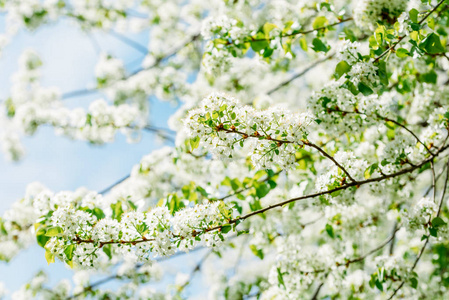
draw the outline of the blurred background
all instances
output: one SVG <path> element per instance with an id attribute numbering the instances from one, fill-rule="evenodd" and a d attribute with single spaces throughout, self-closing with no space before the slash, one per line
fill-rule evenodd
<path id="1" fill-rule="evenodd" d="M 11 206 L 13 202 L 22 198 L 29 183 L 38 181 L 54 191 L 73 190 L 82 187 L 98 191 L 104 189 L 129 173 L 133 165 L 137 164 L 144 155 L 164 145 L 153 133 L 143 132 L 141 141 L 136 144 L 127 144 L 125 136 L 118 134 L 114 143 L 97 146 L 80 141 L 73 141 L 63 137 L 56 136 L 52 128 L 41 127 L 35 136 L 23 140 L 27 155 L 18 163 L 7 162 L 2 155 L 0 159 L 0 216 Z M 122 59 L 131 73 L 139 67 L 144 55 L 116 37 L 103 32 L 85 33 L 66 20 L 62 19 L 58 22 L 43 26 L 34 32 L 21 31 L 4 50 L 0 62 L 0 100 L 8 97 L 12 74 L 18 70 L 18 58 L 23 51 L 30 48 L 36 51 L 43 61 L 41 84 L 45 87 L 56 86 L 63 93 L 95 86 L 94 67 L 101 53 L 106 52 Z M 45 270 L 49 276 L 51 286 L 63 278 L 70 279 L 72 273 L 60 261 L 47 266 L 43 249 L 35 245 L 15 257 L 10 263 L 0 262 L 0 280 L 10 292 L 7 299 L 11 298 L 11 293 L 27 282 L 40 270 Z M 166 121 L 176 108 L 165 102 L 160 102 L 155 99 L 149 99 L 152 104 L 150 124 L 167 128 Z M 64 99 L 69 107 L 86 106 L 93 100 L 107 96 L 99 93 Z M 165 263 L 177 267 L 181 259 L 187 273 L 200 257 L 191 255 L 189 261 L 185 257 L 178 259 L 173 259 Z M 126 36 L 145 46 L 148 45 L 149 33 L 144 31 L 138 34 L 130 34 Z M 164 280 L 158 284 L 160 287 L 172 283 L 174 279 L 164 275 Z M 0 15 L 0 33 L 4 30 L 4 17 Z"/>

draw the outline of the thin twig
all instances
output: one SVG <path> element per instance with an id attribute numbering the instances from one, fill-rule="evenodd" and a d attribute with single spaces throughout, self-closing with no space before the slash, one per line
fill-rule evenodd
<path id="1" fill-rule="evenodd" d="M 256 132 L 252 134 L 248 134 L 244 132 L 238 131 L 236 130 L 223 128 L 223 124 L 221 124 L 215 128 L 218 131 L 223 131 L 227 133 L 235 133 L 240 135 L 244 138 L 258 138 L 256 139 L 264 138 L 271 141 L 279 143 L 278 144 L 279 147 L 283 144 L 297 144 L 300 146 L 305 145 L 313 148 L 317 150 L 325 157 L 331 160 L 337 167 L 341 169 L 352 182 L 355 182 L 355 180 L 344 167 L 340 164 L 331 156 L 320 147 L 317 145 L 309 141 L 303 139 L 300 143 L 294 141 L 277 139 L 273 138 L 270 136 L 266 136 L 259 134 L 256 130 Z"/>
<path id="2" fill-rule="evenodd" d="M 108 32 L 111 36 L 112 36 L 140 52 L 145 55 L 149 52 L 147 48 L 139 43 L 123 35 L 112 30 Z"/>
<path id="3" fill-rule="evenodd" d="M 393 228 L 392 238 L 390 242 L 389 254 L 392 255 L 393 255 L 394 251 L 394 247 L 395 243 L 396 233 L 398 230 L 398 226 L 397 222 L 395 222 Z"/>
<path id="4" fill-rule="evenodd" d="M 200 271 L 203 264 L 207 259 L 212 252 L 213 251 L 208 251 L 195 266 L 190 273 L 189 278 L 179 289 L 180 291 L 184 289 L 188 284 L 190 284 L 194 277 L 197 272 Z"/>
<path id="5" fill-rule="evenodd" d="M 265 94 L 270 95 L 278 90 L 283 87 L 289 84 L 296 79 L 300 77 L 301 77 L 320 64 L 332 58 L 335 54 L 334 53 L 316 61 L 309 66 L 303 70 L 297 73 L 292 75 L 291 77 L 284 81 L 279 84 L 268 91 Z"/>
<path id="6" fill-rule="evenodd" d="M 170 58 L 175 55 L 181 50 L 188 45 L 199 38 L 201 34 L 197 33 L 190 37 L 179 46 L 175 47 L 169 51 L 163 56 L 156 59 L 155 62 L 146 68 L 140 68 L 133 72 L 123 80 L 129 79 L 132 75 L 133 76 L 143 71 L 148 70 L 157 66 L 165 60 Z M 61 99 L 66 99 L 78 96 L 82 96 L 91 94 L 97 92 L 99 88 L 89 88 L 87 89 L 83 89 L 71 91 L 63 94 Z"/>
<path id="7" fill-rule="evenodd" d="M 289 34 L 284 34 L 280 36 L 276 36 L 272 38 L 268 38 L 258 39 L 251 38 L 246 42 L 255 42 L 268 41 L 278 37 L 282 38 L 295 36 L 298 35 L 303 35 L 326 29 L 330 27 L 336 26 L 353 20 L 352 16 L 347 18 L 339 21 L 328 25 L 308 30 L 300 31 L 293 32 Z M 232 40 L 231 42 L 228 42 L 228 44 L 232 44 Z"/>
<path id="8" fill-rule="evenodd" d="M 112 184 L 106 188 L 100 191 L 100 192 L 98 193 L 103 195 L 107 193 L 113 188 L 123 182 L 129 178 L 130 178 L 130 174 L 129 174 L 125 176 Z"/>
<path id="9" fill-rule="evenodd" d="M 304 144 L 316 149 L 317 150 L 325 157 L 332 161 L 337 167 L 341 169 L 352 182 L 354 182 L 356 181 L 344 167 L 339 163 L 330 155 L 320 147 L 314 144 L 309 141 L 304 141 L 303 140 Z"/>
<path id="10" fill-rule="evenodd" d="M 315 291 L 311 299 L 312 300 L 316 300 L 318 297 L 319 293 L 321 289 L 324 284 L 324 282 L 321 282 Z"/>
<path id="11" fill-rule="evenodd" d="M 336 108 L 332 108 L 334 109 L 328 109 L 329 112 L 339 112 L 343 114 L 357 114 L 372 118 L 376 118 L 379 120 L 383 120 L 387 122 L 391 122 L 402 128 L 412 135 L 417 141 L 419 143 L 426 149 L 429 154 L 433 155 L 433 153 L 419 138 L 416 134 L 404 125 L 392 119 L 382 116 L 379 113 L 374 116 L 357 110 L 353 111 L 347 111 Z"/>

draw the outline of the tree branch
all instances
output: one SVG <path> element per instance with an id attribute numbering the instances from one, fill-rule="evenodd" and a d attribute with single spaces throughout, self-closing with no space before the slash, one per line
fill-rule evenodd
<path id="1" fill-rule="evenodd" d="M 143 71 L 151 69 L 157 66 L 165 60 L 170 58 L 175 55 L 181 50 L 188 45 L 199 38 L 201 34 L 197 33 L 190 37 L 179 46 L 175 47 L 164 55 L 156 59 L 155 62 L 146 68 L 145 69 L 141 68 L 132 73 L 123 80 L 125 80 Z M 91 88 L 87 89 L 83 89 L 71 91 L 66 93 L 62 94 L 61 99 L 67 99 L 78 96 L 82 96 L 91 94 L 97 92 L 100 88 Z M 107 86 L 101 88 L 107 88 Z"/>
<path id="2" fill-rule="evenodd" d="M 123 35 L 118 33 L 113 30 L 112 30 L 108 32 L 109 34 L 119 40 L 133 48 L 145 55 L 149 52 L 147 48 L 139 43 Z"/>
<path id="3" fill-rule="evenodd" d="M 353 20 L 353 19 L 354 18 L 350 17 L 349 18 L 343 19 L 337 22 L 324 26 L 308 30 L 299 31 L 295 31 L 289 34 L 283 34 L 279 36 L 273 37 L 276 38 L 280 37 L 281 38 L 290 37 L 298 35 L 303 35 L 326 29 L 330 27 L 336 26 Z M 273 39 L 274 38 L 261 39 L 248 38 L 247 42 L 254 42 L 269 41 Z M 227 43 L 232 45 L 233 41 L 232 41 L 231 41 Z"/>
<path id="4" fill-rule="evenodd" d="M 387 122 L 391 122 L 402 128 L 412 135 L 417 141 L 419 143 L 426 149 L 429 154 L 433 155 L 433 153 L 419 138 L 416 134 L 404 125 L 392 119 L 382 116 L 381 115 L 376 113 L 375 117 L 379 120 L 383 120 Z M 345 111 L 338 108 L 334 108 L 332 109 L 328 109 L 328 111 L 335 112 L 339 112 L 343 114 L 356 114 L 363 115 L 367 117 L 374 118 L 374 116 L 357 110 L 353 111 Z"/>
<path id="5" fill-rule="evenodd" d="M 263 138 L 267 140 L 273 141 L 278 143 L 278 146 L 281 146 L 283 144 L 297 144 L 300 146 L 305 145 L 313 148 L 317 150 L 325 157 L 331 160 L 337 167 L 341 169 L 352 182 L 356 182 L 355 181 L 346 169 L 340 164 L 331 156 L 321 148 L 315 144 L 309 141 L 302 139 L 301 142 L 303 144 L 293 141 L 276 139 L 269 136 L 260 135 L 257 131 L 252 134 L 248 134 L 235 130 L 223 128 L 221 123 L 220 125 L 216 127 L 216 131 L 224 131 L 228 133 L 236 133 L 242 136 L 244 139 L 249 137 L 258 139 Z"/>
<path id="6" fill-rule="evenodd" d="M 265 93 L 268 95 L 270 95 L 278 90 L 283 87 L 289 84 L 293 81 L 300 77 L 301 77 L 320 64 L 326 61 L 331 59 L 335 54 L 334 53 L 316 61 L 303 70 L 295 74 L 294 74 L 288 79 L 282 82 Z"/>

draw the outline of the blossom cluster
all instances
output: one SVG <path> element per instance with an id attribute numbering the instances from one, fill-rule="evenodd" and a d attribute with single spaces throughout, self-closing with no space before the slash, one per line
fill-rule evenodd
<path id="1" fill-rule="evenodd" d="M 23 249 L 35 242 L 33 226 L 39 216 L 33 207 L 33 201 L 36 195 L 43 191 L 44 187 L 36 183 L 34 184 L 29 184 L 26 193 L 22 200 L 15 203 L 10 209 L 5 212 L 0 220 L 0 260 L 9 261 Z"/>
<path id="2" fill-rule="evenodd" d="M 423 229 L 428 225 L 432 218 L 438 211 L 438 205 L 429 197 L 423 197 L 412 207 L 410 212 L 405 212 L 404 217 L 407 227 L 411 230 Z"/>
<path id="3" fill-rule="evenodd" d="M 102 70 L 108 72 L 103 75 L 106 80 L 104 84 L 106 94 L 117 103 L 127 102 L 136 103 L 144 111 L 148 109 L 147 99 L 149 95 L 154 95 L 163 100 L 175 100 L 178 94 L 182 94 L 186 92 L 186 74 L 180 71 L 172 66 L 168 66 L 163 68 L 154 68 L 142 70 L 133 75 L 121 79 L 123 73 L 117 61 L 113 60 L 113 68 L 116 70 Z M 98 76 L 99 82 L 103 82 L 102 77 Z M 105 65 L 101 68 L 108 68 L 112 65 L 107 66 Z"/>
<path id="4" fill-rule="evenodd" d="M 201 108 L 190 111 L 185 123 L 186 128 L 192 138 L 199 138 L 200 145 L 205 147 L 219 158 L 228 159 L 232 158 L 236 150 L 243 147 L 247 144 L 247 150 L 250 154 L 253 165 L 257 168 L 269 168 L 274 165 L 278 165 L 284 168 L 291 168 L 295 163 L 295 153 L 303 144 L 303 139 L 307 139 L 307 128 L 314 120 L 312 115 L 308 113 L 294 114 L 282 109 L 271 109 L 264 111 L 258 111 L 249 106 L 244 106 L 236 99 L 225 94 L 214 93 L 205 98 L 201 104 Z"/>
<path id="5" fill-rule="evenodd" d="M 266 296 L 273 294 L 272 288 L 286 299 L 296 299 L 301 296 L 301 291 L 306 290 L 316 281 L 322 280 L 326 277 L 326 273 L 335 268 L 334 260 L 338 254 L 333 249 L 327 245 L 322 245 L 321 247 L 313 249 L 303 249 L 300 245 L 301 237 L 292 235 L 286 239 L 282 239 L 278 245 L 278 255 L 276 263 L 272 267 L 268 276 L 268 279 L 271 286 L 266 293 Z"/>
<path id="6" fill-rule="evenodd" d="M 87 267 L 97 266 L 101 260 L 108 260 L 117 255 L 128 257 L 134 260 L 146 261 L 158 256 L 166 256 L 174 254 L 177 249 L 181 251 L 188 251 L 200 244 L 214 247 L 220 244 L 224 239 L 223 235 L 231 229 L 231 225 L 226 225 L 231 219 L 231 212 L 224 203 L 219 201 L 191 206 L 172 213 L 166 206 L 155 207 L 146 212 L 136 211 L 137 206 L 130 200 L 118 200 L 114 202 L 103 200 L 101 195 L 83 190 L 76 193 L 62 192 L 54 194 L 45 189 L 37 195 L 33 203 L 37 215 L 42 216 L 36 235 L 46 240 L 44 247 L 48 253 L 74 266 Z M 225 224 L 229 230 L 221 229 Z"/>
<path id="7" fill-rule="evenodd" d="M 447 299 L 449 277 L 447 267 L 448 215 L 446 186 L 449 110 L 447 79 L 446 35 L 449 12 L 443 1 L 221 1 L 142 1 L 76 0 L 70 6 L 58 1 L 7 1 L 7 18 L 31 30 L 65 15 L 86 31 L 96 28 L 110 29 L 115 37 L 146 55 L 140 68 L 132 72 L 119 58 L 102 54 L 95 68 L 95 91 L 102 90 L 112 102 L 99 100 L 86 104 L 86 109 L 67 109 L 61 100 L 78 94 L 40 86 L 41 59 L 31 51 L 22 57 L 10 94 L 0 105 L 0 144 L 12 159 L 18 159 L 24 151 L 19 143 L 21 134 L 32 134 L 41 126 L 51 126 L 66 136 L 96 143 L 111 142 L 117 130 L 131 133 L 144 127 L 155 98 L 176 102 L 180 107 L 168 123 L 176 131 L 175 148 L 166 147 L 145 155 L 124 180 L 98 193 L 82 189 L 71 192 L 53 192 L 39 185 L 31 185 L 24 196 L 0 219 L 0 259 L 10 261 L 20 250 L 36 242 L 44 248 L 48 263 L 60 258 L 75 270 L 73 290 L 66 280 L 52 288 L 47 286 L 45 276 L 40 273 L 12 297 L 68 298 L 77 294 L 85 297 L 116 299 L 141 299 L 186 298 L 185 288 L 196 279 L 209 288 L 208 299 L 244 299 L 256 295 L 262 299 L 342 298 L 347 299 L 428 298 Z M 196 262 L 187 276 L 188 259 L 165 292 L 154 291 L 151 283 L 162 278 L 157 261 L 198 249 L 194 255 L 213 253 Z M 148 50 L 119 35 L 121 31 L 147 29 L 151 37 Z M 110 280 L 116 280 L 112 291 L 101 285 Z M 0 37 L 0 47 L 10 39 L 9 35 Z M 92 278 L 107 274 L 98 284 Z M 202 245 L 214 248 L 200 250 Z"/>
<path id="8" fill-rule="evenodd" d="M 125 76 L 125 70 L 124 65 L 122 61 L 118 59 L 103 53 L 100 58 L 95 68 L 95 73 L 97 81 L 100 86 L 107 85 L 124 78 Z"/>
<path id="9" fill-rule="evenodd" d="M 340 151 L 334 155 L 334 159 L 350 174 L 352 178 L 356 180 L 360 180 L 364 179 L 364 173 L 368 166 L 368 162 L 363 159 L 357 159 L 353 153 Z M 350 180 L 347 175 L 342 170 L 342 169 L 335 165 L 330 165 L 327 172 L 317 177 L 315 183 L 317 191 L 324 191 L 331 190 L 344 184 L 351 181 Z M 350 202 L 352 197 L 346 194 L 343 198 L 345 202 Z M 326 162 L 329 164 L 331 162 Z"/>
<path id="10" fill-rule="evenodd" d="M 362 0 L 357 2 L 356 6 L 354 9 L 354 18 L 357 25 L 361 28 L 368 30 L 374 31 L 377 26 L 377 23 L 389 23 L 397 18 L 407 7 L 407 0 Z"/>
<path id="11" fill-rule="evenodd" d="M 121 131 L 131 137 L 133 132 L 140 130 L 145 126 L 146 122 L 145 110 L 141 110 L 137 104 L 126 104 L 110 105 L 103 99 L 96 100 L 89 105 L 88 109 L 80 108 L 69 109 L 62 104 L 60 92 L 54 88 L 42 88 L 39 83 L 40 73 L 39 68 L 43 63 L 34 51 L 28 50 L 22 54 L 19 64 L 19 70 L 14 77 L 14 82 L 11 88 L 11 96 L 1 104 L 0 121 L 4 126 L 1 135 L 2 148 L 12 160 L 20 159 L 24 151 L 20 143 L 20 134 L 33 135 L 41 125 L 50 125 L 54 127 L 57 134 L 62 134 L 73 139 L 85 140 L 100 144 L 113 141 L 117 131 Z"/>

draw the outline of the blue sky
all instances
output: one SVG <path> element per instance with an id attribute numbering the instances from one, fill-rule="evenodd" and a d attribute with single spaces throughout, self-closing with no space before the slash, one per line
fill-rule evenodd
<path id="1" fill-rule="evenodd" d="M 134 164 L 138 163 L 142 156 L 161 146 L 151 133 L 144 132 L 141 142 L 137 144 L 127 144 L 123 136 L 118 135 L 115 143 L 101 146 L 92 146 L 84 142 L 70 140 L 63 137 L 55 136 L 52 128 L 40 128 L 35 136 L 24 139 L 26 155 L 20 163 L 10 163 L 0 156 L 0 215 L 13 203 L 24 195 L 26 185 L 37 180 L 54 191 L 73 190 L 82 186 L 95 190 L 100 190 L 128 174 Z M 65 92 L 94 86 L 94 66 L 99 55 L 97 44 L 105 51 L 123 59 L 131 71 L 139 67 L 139 59 L 143 58 L 142 54 L 108 34 L 97 32 L 89 36 L 65 19 L 53 24 L 47 25 L 34 32 L 24 31 L 19 33 L 4 51 L 0 61 L 0 100 L 8 96 L 11 82 L 10 77 L 17 69 L 19 56 L 26 48 L 31 48 L 38 52 L 44 63 L 42 70 L 42 86 L 56 86 Z M 50 273 L 52 283 L 61 278 L 70 276 L 70 272 L 60 263 L 47 266 L 42 249 L 36 246 L 23 252 L 8 264 L 0 262 L 0 281 L 3 281 L 9 290 L 14 291 L 29 280 L 38 270 L 43 269 Z M 168 104 L 154 101 L 150 120 L 152 124 L 165 127 L 167 118 L 175 109 Z M 94 95 L 65 100 L 69 106 L 87 105 L 92 100 L 101 97 L 101 93 Z M 148 33 L 144 32 L 138 35 L 127 35 L 145 46 L 148 42 Z M 4 21 L 4 17 L 0 17 L 0 24 Z M 5 30 L 0 25 L 0 30 Z"/>

